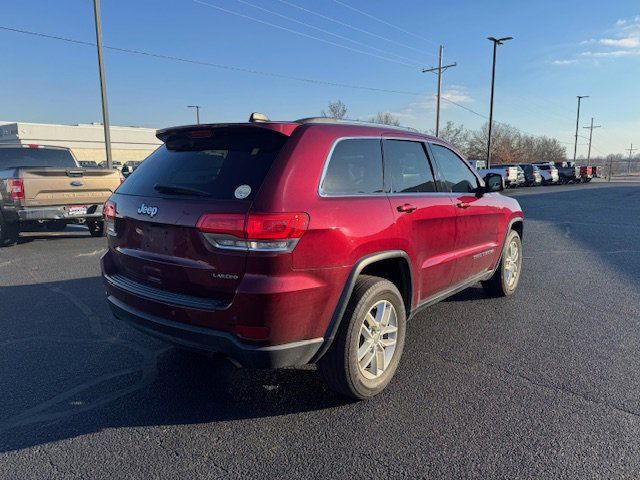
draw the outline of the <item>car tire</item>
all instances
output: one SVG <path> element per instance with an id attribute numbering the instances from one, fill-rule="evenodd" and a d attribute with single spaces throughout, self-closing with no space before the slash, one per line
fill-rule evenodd
<path id="1" fill-rule="evenodd" d="M 490 296 L 496 297 L 509 296 L 515 293 L 521 276 L 523 252 L 522 243 L 521 239 L 517 231 L 511 230 L 507 236 L 501 256 L 500 263 L 490 279 L 481 282 L 484 289 Z"/>
<path id="2" fill-rule="evenodd" d="M 91 221 L 86 223 L 89 230 L 90 235 L 93 237 L 103 237 L 105 234 L 104 225 L 104 221 Z"/>
<path id="3" fill-rule="evenodd" d="M 358 279 L 335 337 L 329 349 L 317 363 L 319 374 L 332 389 L 357 400 L 366 400 L 381 392 L 388 385 L 396 370 L 403 351 L 406 328 L 406 309 L 401 295 L 395 285 L 388 280 L 372 276 L 362 275 Z"/>
<path id="4" fill-rule="evenodd" d="M 19 235 L 19 224 L 15 223 L 9 223 L 5 222 L 4 218 L 0 214 L 0 247 L 7 247 L 13 245 L 18 241 Z"/>

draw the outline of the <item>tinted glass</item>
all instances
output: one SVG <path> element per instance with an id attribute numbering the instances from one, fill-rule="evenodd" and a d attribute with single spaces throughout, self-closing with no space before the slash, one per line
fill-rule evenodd
<path id="1" fill-rule="evenodd" d="M 68 150 L 40 148 L 27 148 L 18 147 L 14 148 L 0 148 L 0 169 L 15 167 L 44 167 L 67 168 L 76 168 L 77 166 L 73 157 Z"/>
<path id="2" fill-rule="evenodd" d="M 473 192 L 478 186 L 477 179 L 463 160 L 451 150 L 439 145 L 432 144 L 431 146 L 436 160 L 443 185 L 442 189 L 446 191 L 466 193 Z"/>
<path id="3" fill-rule="evenodd" d="M 538 165 L 539 170 L 549 170 L 552 168 L 548 165 Z"/>
<path id="4" fill-rule="evenodd" d="M 382 159 L 380 141 L 379 139 L 346 139 L 338 142 L 333 150 L 321 188 L 323 193 L 333 195 L 345 194 L 350 195 L 379 193 L 383 191 Z"/>
<path id="5" fill-rule="evenodd" d="M 219 128 L 211 130 L 211 136 L 204 138 L 192 138 L 187 134 L 176 135 L 168 138 L 166 142 L 137 167 L 135 171 L 119 189 L 117 193 L 148 196 L 182 195 L 189 196 L 189 188 L 197 193 L 217 199 L 252 198 L 260 187 L 274 159 L 287 139 L 285 135 L 265 129 L 233 128 Z M 242 190 L 242 197 L 236 197 L 235 191 L 241 186 L 245 186 Z M 170 186 L 172 190 L 158 186 Z"/>
<path id="6" fill-rule="evenodd" d="M 384 140 L 384 153 L 385 165 L 390 175 L 391 191 L 396 193 L 417 192 L 432 192 L 436 191 L 434 178 L 429 163 L 423 143 L 412 141 Z"/>

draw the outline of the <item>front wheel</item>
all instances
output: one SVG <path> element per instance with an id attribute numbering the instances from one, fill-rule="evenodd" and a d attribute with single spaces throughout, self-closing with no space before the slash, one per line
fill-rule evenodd
<path id="1" fill-rule="evenodd" d="M 522 241 L 517 231 L 511 230 L 508 235 L 504 245 L 500 263 L 498 267 L 489 280 L 481 282 L 483 287 L 488 294 L 492 296 L 509 296 L 516 292 L 521 274 L 523 252 Z"/>
<path id="2" fill-rule="evenodd" d="M 382 391 L 388 384 L 396 371 L 404 346 L 406 323 L 406 312 L 403 300 L 397 288 L 390 281 L 377 277 L 363 275 L 359 277 L 331 347 L 317 363 L 319 373 L 331 388 L 347 396 L 360 400 L 369 399 Z"/>

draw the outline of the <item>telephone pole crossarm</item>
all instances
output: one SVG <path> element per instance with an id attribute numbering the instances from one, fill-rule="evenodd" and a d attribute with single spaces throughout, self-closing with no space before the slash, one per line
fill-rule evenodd
<path id="1" fill-rule="evenodd" d="M 450 68 L 457 66 L 457 63 L 453 63 L 448 65 L 443 65 L 443 54 L 444 46 L 441 45 L 439 49 L 439 60 L 438 67 L 428 68 L 422 70 L 423 73 L 436 73 L 438 76 L 437 101 L 436 108 L 436 117 L 435 136 L 439 136 L 440 116 L 440 109 L 442 90 L 442 76 L 443 72 Z"/>

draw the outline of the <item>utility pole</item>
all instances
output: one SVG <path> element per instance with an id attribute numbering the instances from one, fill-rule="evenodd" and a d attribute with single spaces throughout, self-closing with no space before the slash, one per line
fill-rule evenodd
<path id="1" fill-rule="evenodd" d="M 489 40 L 493 42 L 493 52 L 492 75 L 491 85 L 490 106 L 489 120 L 488 131 L 487 154 L 487 169 L 489 169 L 491 164 L 491 140 L 492 128 L 493 110 L 494 96 L 495 76 L 496 62 L 497 46 L 502 44 L 506 41 L 512 40 L 514 37 L 505 37 L 497 39 L 494 37 L 488 37 L 488 41 Z"/>
<path id="2" fill-rule="evenodd" d="M 630 175 L 630 168 L 632 157 L 632 152 L 638 150 L 637 148 L 633 148 L 633 144 L 631 144 L 629 149 L 627 149 L 625 150 L 629 152 L 628 169 L 627 175 Z"/>
<path id="3" fill-rule="evenodd" d="M 595 125 L 595 127 L 593 123 L 595 118 L 591 117 L 591 122 L 590 126 L 586 126 L 582 128 L 588 129 L 590 130 L 589 141 L 588 153 L 587 160 L 587 165 L 589 165 L 590 161 L 591 146 L 592 142 L 593 129 L 597 128 L 601 128 L 601 125 Z"/>
<path id="4" fill-rule="evenodd" d="M 98 58 L 102 105 L 103 121 L 107 167 L 108 169 L 112 169 L 113 164 L 112 159 L 110 132 L 110 125 L 109 120 L 105 72 L 103 55 L 102 34 L 100 7 L 100 0 L 94 0 L 94 13 L 96 33 L 96 38 Z"/>
<path id="5" fill-rule="evenodd" d="M 574 147 L 574 152 L 573 161 L 575 165 L 576 160 L 577 152 L 578 132 L 579 128 L 580 108 L 581 100 L 583 98 L 589 98 L 589 96 L 577 96 L 578 102 L 577 110 L 576 129 Z"/>
<path id="6" fill-rule="evenodd" d="M 201 106 L 197 105 L 188 105 L 187 108 L 195 108 L 196 110 L 196 116 L 197 124 L 200 124 L 200 110 Z"/>
<path id="7" fill-rule="evenodd" d="M 422 69 L 422 73 L 430 72 L 432 73 L 437 72 L 438 78 L 437 98 L 436 115 L 436 119 L 435 136 L 438 137 L 439 136 L 440 114 L 441 96 L 442 86 L 442 75 L 445 70 L 452 67 L 456 67 L 457 63 L 455 63 L 443 66 L 443 54 L 444 46 L 440 45 L 439 50 L 439 63 L 437 68 Z"/>

